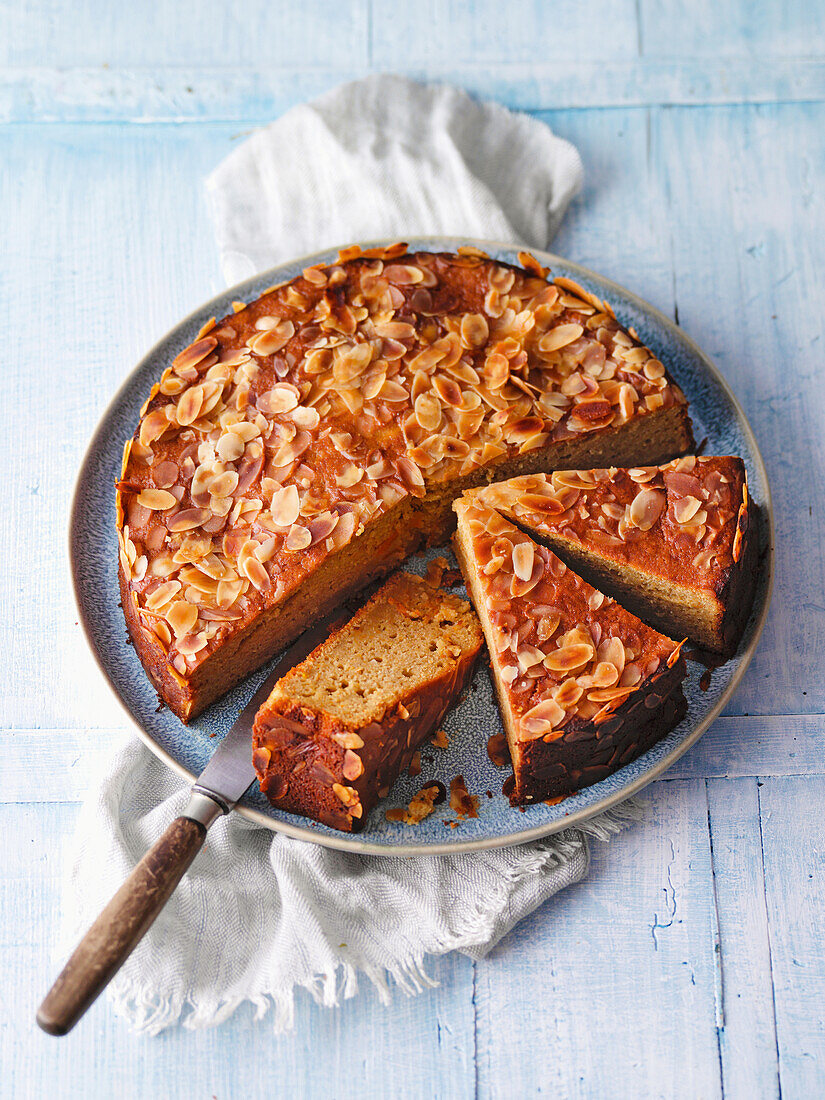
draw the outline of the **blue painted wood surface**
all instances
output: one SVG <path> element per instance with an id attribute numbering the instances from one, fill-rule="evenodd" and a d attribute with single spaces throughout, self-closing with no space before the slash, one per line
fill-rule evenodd
<path id="1" fill-rule="evenodd" d="M 776 0 L 754 8 L 744 0 L 598 0 L 577 7 L 518 0 L 404 0 L 391 4 L 310 0 L 297 5 L 203 3 L 0 0 L 0 346 L 4 351 L 2 577 L 0 739 L 0 1097 L 249 1097 L 522 1097 L 810 1097 L 825 1094 L 822 805 L 825 750 L 824 459 L 822 241 L 825 237 L 825 8 Z M 122 727 L 120 715 L 83 649 L 68 593 L 63 539 L 74 471 L 99 413 L 127 369 L 170 324 L 222 285 L 201 187 L 205 173 L 253 126 L 347 78 L 383 68 L 452 81 L 539 116 L 582 150 L 587 181 L 554 245 L 556 250 L 626 284 L 677 319 L 720 364 L 751 417 L 772 477 L 779 535 L 776 595 L 762 646 L 727 713 L 663 781 L 651 788 L 646 822 L 594 851 L 591 876 L 526 920 L 481 963 L 454 956 L 431 963 L 439 988 L 384 1008 L 368 989 L 334 1012 L 301 1001 L 295 1033 L 279 1039 L 244 1011 L 213 1032 L 172 1031 L 155 1040 L 138 1039 L 100 1002 L 70 1039 L 51 1041 L 33 1028 L 33 1011 L 51 976 L 63 859 L 78 805 Z"/>

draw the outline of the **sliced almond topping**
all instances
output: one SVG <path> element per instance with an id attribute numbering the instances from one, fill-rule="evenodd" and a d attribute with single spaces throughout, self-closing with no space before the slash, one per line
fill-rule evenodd
<path id="1" fill-rule="evenodd" d="M 164 406 L 153 410 L 145 416 L 140 425 L 139 440 L 142 446 L 147 447 L 160 438 L 170 427 L 170 411 L 174 417 L 174 406 Z"/>
<path id="2" fill-rule="evenodd" d="M 353 463 L 349 462 L 344 468 L 340 474 L 336 474 L 336 483 L 343 488 L 349 488 L 360 482 L 364 475 L 364 470 L 358 467 Z"/>
<path id="3" fill-rule="evenodd" d="M 674 501 L 673 507 L 674 516 L 678 524 L 686 524 L 695 517 L 701 506 L 701 501 L 692 496 L 687 496 Z"/>
<path id="4" fill-rule="evenodd" d="M 513 547 L 512 556 L 514 572 L 523 581 L 528 581 L 532 574 L 534 559 L 534 550 L 532 542 L 528 541 L 524 541 L 519 543 Z"/>
<path id="5" fill-rule="evenodd" d="M 554 352 L 568 345 L 581 336 L 584 330 L 582 325 L 578 323 L 558 324 L 539 339 L 538 346 L 540 351 L 546 353 Z"/>
<path id="6" fill-rule="evenodd" d="M 286 528 L 294 524 L 300 514 L 300 500 L 297 487 L 293 484 L 276 490 L 273 494 L 270 509 L 274 522 L 279 526 Z"/>
<path id="7" fill-rule="evenodd" d="M 629 517 L 630 521 L 642 531 L 649 530 L 659 518 L 666 504 L 667 500 L 665 493 L 659 490 L 651 489 L 643 489 L 636 496 L 630 506 Z"/>
<path id="8" fill-rule="evenodd" d="M 247 344 L 256 355 L 264 357 L 271 355 L 280 350 L 285 346 L 294 334 L 294 323 L 290 320 L 285 320 L 272 328 L 250 339 Z"/>
<path id="9" fill-rule="evenodd" d="M 418 424 L 426 431 L 435 431 L 441 422 L 442 414 L 441 403 L 432 393 L 422 393 L 415 399 L 415 417 Z"/>
<path id="10" fill-rule="evenodd" d="M 257 408 L 266 415 L 275 415 L 293 410 L 299 404 L 300 392 L 294 385 L 286 383 L 276 383 L 271 389 L 259 395 L 256 401 Z"/>
<path id="11" fill-rule="evenodd" d="M 312 540 L 312 536 L 309 530 L 302 526 L 295 524 L 290 529 L 284 544 L 287 551 L 292 552 L 296 552 L 305 549 L 310 546 Z"/>
<path id="12" fill-rule="evenodd" d="M 595 657 L 594 647 L 585 643 L 578 643 L 560 647 L 546 656 L 544 661 L 545 665 L 550 671 L 563 672 L 569 672 L 582 667 Z"/>
<path id="13" fill-rule="evenodd" d="M 163 583 L 149 593 L 146 599 L 145 604 L 147 610 L 154 611 L 158 611 L 168 603 L 181 589 L 181 582 L 177 580 L 170 580 Z"/>
<path id="14" fill-rule="evenodd" d="M 383 275 L 389 282 L 399 286 L 414 285 L 422 282 L 424 278 L 424 274 L 420 268 L 409 265 L 387 265 L 383 271 Z"/>
<path id="15" fill-rule="evenodd" d="M 486 318 L 481 314 L 468 313 L 463 316 L 461 324 L 461 338 L 466 348 L 480 347 L 487 341 L 489 334 L 489 328 Z"/>
<path id="16" fill-rule="evenodd" d="M 141 506 L 150 510 L 156 510 L 160 511 L 169 509 L 177 504 L 177 499 L 168 491 L 161 489 L 144 489 L 137 495 L 137 501 Z"/>
<path id="17" fill-rule="evenodd" d="M 210 518 L 211 513 L 208 509 L 193 508 L 183 510 L 177 513 L 167 521 L 167 527 L 170 532 L 180 532 L 194 529 L 201 526 Z"/>
<path id="18" fill-rule="evenodd" d="M 176 371 L 188 369 L 195 366 L 208 356 L 217 347 L 217 339 L 213 336 L 209 336 L 195 342 L 186 348 L 173 359 L 172 366 Z"/>
<path id="19" fill-rule="evenodd" d="M 198 619 L 198 610 L 196 606 L 184 600 L 178 600 L 170 605 L 166 611 L 164 617 L 174 633 L 176 638 L 181 638 L 192 631 Z"/>

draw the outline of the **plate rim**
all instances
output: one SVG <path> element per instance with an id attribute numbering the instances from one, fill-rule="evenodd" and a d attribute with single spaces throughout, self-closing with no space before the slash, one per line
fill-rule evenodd
<path id="1" fill-rule="evenodd" d="M 528 843 L 583 824 L 631 798 L 660 777 L 688 751 L 708 729 L 737 688 L 760 641 L 771 604 L 774 581 L 775 520 L 768 472 L 754 433 L 741 404 L 723 374 L 696 341 L 662 311 L 616 281 L 557 254 L 509 242 L 481 238 L 417 235 L 410 238 L 412 245 L 443 245 L 447 242 L 490 251 L 527 251 L 545 266 L 561 265 L 586 279 L 592 278 L 617 292 L 684 342 L 728 397 L 749 444 L 765 489 L 765 501 L 760 503 L 767 529 L 767 545 L 761 567 L 766 573 L 764 599 L 750 639 L 729 682 L 718 699 L 693 730 L 665 756 L 631 782 L 590 805 L 554 821 L 504 835 L 464 841 L 459 839 L 428 845 L 378 844 L 343 833 L 339 837 L 313 833 L 311 826 L 295 826 L 250 807 L 238 805 L 233 810 L 251 822 L 294 839 L 360 855 L 424 857 L 508 847 Z M 74 603 L 87 647 L 128 723 L 155 756 L 191 784 L 198 777 L 173 758 L 133 717 L 99 656 L 80 593 L 80 571 L 76 553 L 78 540 L 74 537 L 81 511 L 81 495 L 105 426 L 135 378 L 175 331 L 208 315 L 214 304 L 235 293 L 240 299 L 245 289 L 277 275 L 286 267 L 327 262 L 347 245 L 328 248 L 284 261 L 223 290 L 189 312 L 154 342 L 124 378 L 101 414 L 80 462 L 71 498 L 68 529 L 68 552 Z M 363 250 L 399 243 L 394 237 L 355 242 Z"/>

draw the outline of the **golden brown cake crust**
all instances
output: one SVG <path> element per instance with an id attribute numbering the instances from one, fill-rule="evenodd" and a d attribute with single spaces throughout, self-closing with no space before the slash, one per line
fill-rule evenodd
<path id="1" fill-rule="evenodd" d="M 362 828 L 371 809 L 409 763 L 417 747 L 435 730 L 470 678 L 483 639 L 479 623 L 468 602 L 435 588 L 416 576 L 402 573 L 394 575 L 355 616 L 280 680 L 256 716 L 253 735 L 253 759 L 262 791 L 277 808 L 313 818 L 345 832 Z M 394 668 L 392 657 L 400 658 L 399 668 Z"/>
<path id="2" fill-rule="evenodd" d="M 134 438 L 127 442 L 116 498 L 125 614 L 137 651 L 171 708 L 186 721 L 300 631 L 303 592 L 318 584 L 319 570 L 383 521 L 386 544 L 353 553 L 346 573 L 328 569 L 316 598 L 325 607 L 387 570 L 423 541 L 448 534 L 451 495 L 494 476 L 598 462 L 660 461 L 690 449 L 692 438 L 684 397 L 655 356 L 617 323 L 610 308 L 564 278 L 551 281 L 529 256 L 519 270 L 474 253 L 406 255 L 403 246 L 370 254 L 348 249 L 335 263 L 311 269 L 201 332 L 195 342 L 175 358 L 149 396 Z"/>
<path id="3" fill-rule="evenodd" d="M 595 567 L 599 581 L 621 598 L 636 596 L 632 609 L 668 631 L 688 634 L 694 641 L 719 652 L 732 651 L 751 609 L 755 571 L 751 544 L 757 541 L 744 464 L 739 457 L 685 456 L 663 466 L 565 471 L 514 478 L 468 493 L 496 509 L 570 559 L 577 568 Z M 646 607 L 638 580 L 649 583 L 650 599 Z"/>
<path id="4" fill-rule="evenodd" d="M 524 804 L 569 793 L 599 780 L 642 752 L 681 720 L 685 707 L 681 684 L 687 672 L 680 644 L 657 632 L 580 578 L 546 547 L 540 545 L 477 496 L 468 495 L 454 504 L 459 520 L 454 546 L 484 629 L 514 768 L 513 804 Z"/>

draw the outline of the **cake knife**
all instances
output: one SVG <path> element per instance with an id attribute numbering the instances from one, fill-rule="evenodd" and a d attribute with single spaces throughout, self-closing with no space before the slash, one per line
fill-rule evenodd
<path id="1" fill-rule="evenodd" d="M 278 680 L 348 618 L 346 612 L 339 609 L 302 635 L 284 655 L 251 698 L 191 788 L 188 805 L 147 852 L 82 939 L 37 1011 L 37 1024 L 50 1035 L 61 1036 L 67 1034 L 96 999 L 147 932 L 204 844 L 208 829 L 217 818 L 231 811 L 257 776 L 252 764 L 252 732 L 255 714 Z"/>

